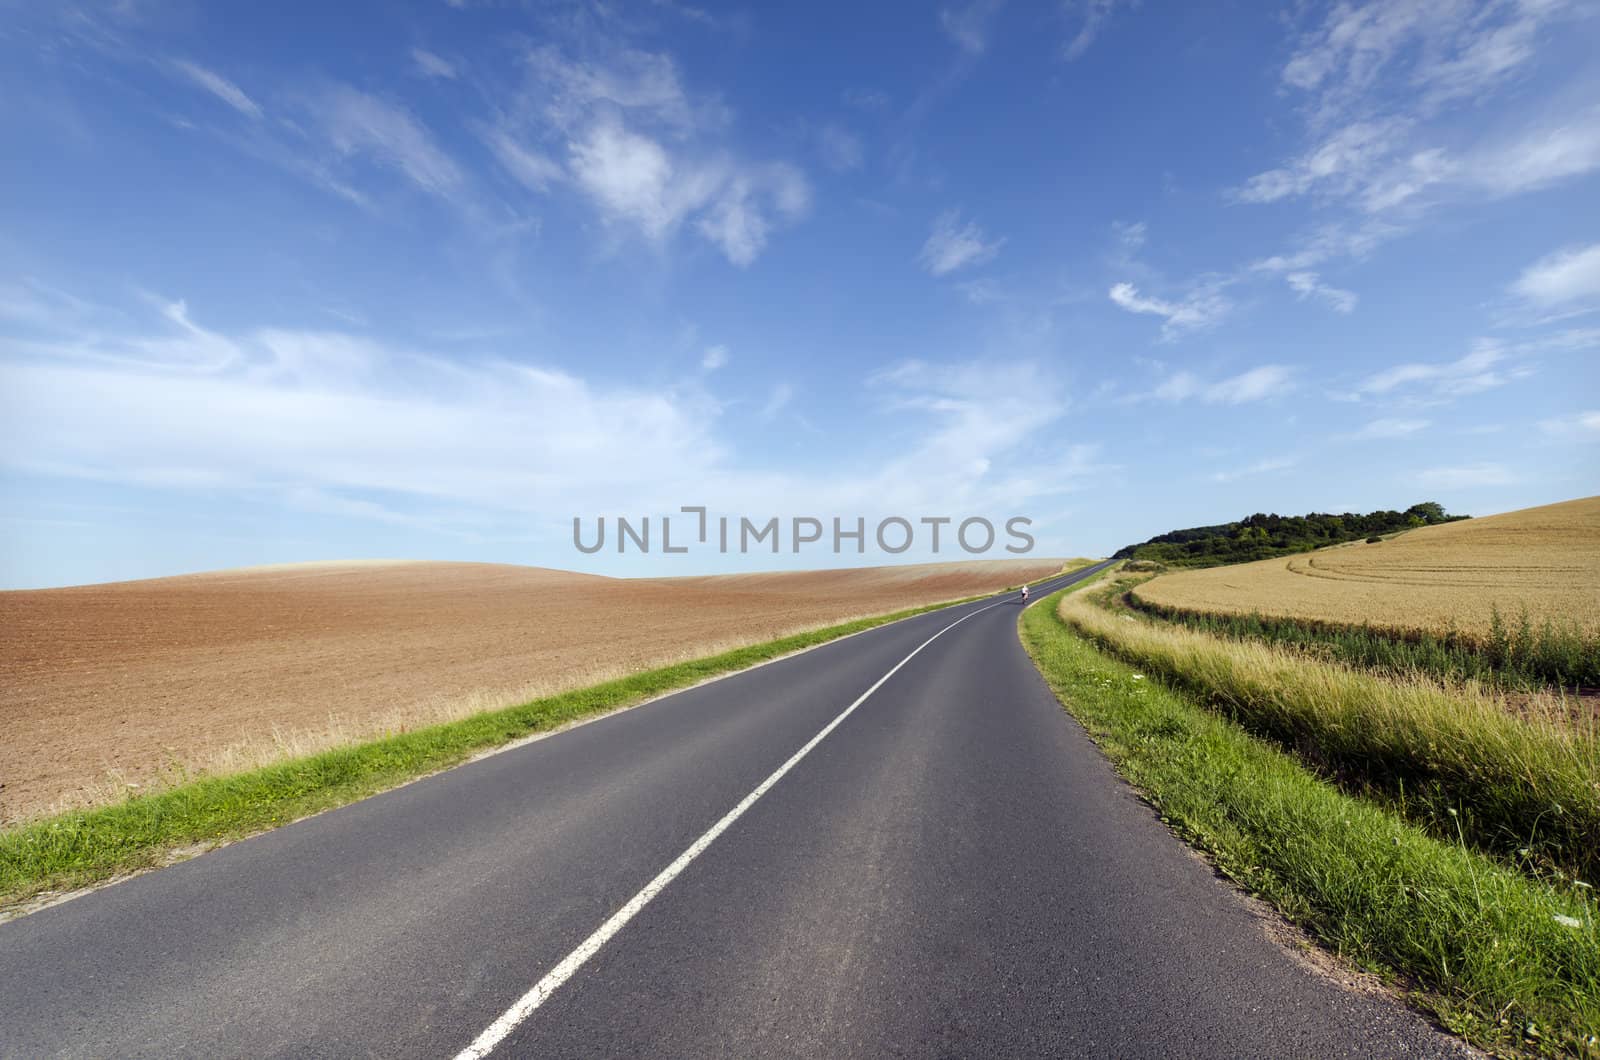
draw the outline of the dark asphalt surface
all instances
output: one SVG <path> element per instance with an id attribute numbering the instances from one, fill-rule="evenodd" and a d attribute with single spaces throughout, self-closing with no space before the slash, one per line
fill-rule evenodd
<path id="1" fill-rule="evenodd" d="M 1388 1000 L 1351 993 L 1312 972 L 1268 939 L 1257 916 L 1130 793 L 1050 693 L 1017 641 L 1018 606 L 1008 601 L 952 628 L 885 683 L 498 1046 L 495 1056 L 1197 1056 L 1461 1056 L 1460 1046 Z M 696 839 L 921 642 L 986 601 L 922 615 L 656 701 L 0 925 L 0 1056 L 453 1057 Z"/>

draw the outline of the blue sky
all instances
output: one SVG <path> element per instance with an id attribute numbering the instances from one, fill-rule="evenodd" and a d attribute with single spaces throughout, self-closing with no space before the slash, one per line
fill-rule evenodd
<path id="1" fill-rule="evenodd" d="M 56 585 L 268 562 L 376 556 L 511 561 L 632 575 L 838 564 L 832 554 L 583 556 L 571 547 L 572 517 L 663 515 L 697 503 L 734 516 L 1030 516 L 1041 554 L 1099 554 L 1169 528 L 1269 512 L 1403 507 L 1428 498 L 1478 514 L 1593 494 L 1600 479 L 1600 18 L 1595 4 L 1549 0 L 1261 5 L 1129 2 L 777 5 L 431 3 L 225 5 L 127 0 L 112 4 L 5 4 L 0 30 L 0 586 Z"/>

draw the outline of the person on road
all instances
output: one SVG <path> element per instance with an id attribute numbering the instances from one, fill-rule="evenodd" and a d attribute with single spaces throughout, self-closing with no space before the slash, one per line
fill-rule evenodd
<path id="1" fill-rule="evenodd" d="M 1029 593 L 1029 588 L 1027 584 L 1023 584 L 1021 588 L 1021 603 L 1025 605 L 1028 599 Z"/>

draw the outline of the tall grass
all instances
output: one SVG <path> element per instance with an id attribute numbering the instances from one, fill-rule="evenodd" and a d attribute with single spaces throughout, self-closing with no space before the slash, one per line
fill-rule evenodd
<path id="1" fill-rule="evenodd" d="M 1401 976 L 1425 993 L 1411 996 L 1437 1014 L 1446 1027 L 1482 1045 L 1584 1056 L 1600 1055 L 1600 940 L 1592 891 L 1528 878 L 1447 838 L 1430 836 L 1381 805 L 1345 793 L 1314 775 L 1293 754 L 1254 738 L 1235 722 L 1208 709 L 1189 693 L 1145 679 L 1128 665 L 1096 649 L 1073 628 L 1133 625 L 1068 597 L 1062 618 L 1048 602 L 1023 614 L 1023 640 L 1059 698 L 1179 834 L 1206 851 L 1221 869 L 1356 964 L 1387 976 Z"/>
<path id="2" fill-rule="evenodd" d="M 1439 837 L 1456 837 L 1535 872 L 1571 875 L 1593 882 L 1600 871 L 1600 735 L 1593 726 L 1569 726 L 1551 718 L 1513 716 L 1503 699 L 1474 688 L 1456 689 L 1420 676 L 1391 680 L 1264 643 L 1224 640 L 1196 630 L 1136 620 L 1132 615 L 1111 613 L 1081 593 L 1065 600 L 1061 615 L 1076 630 L 1117 655 L 1202 698 L 1255 733 L 1270 737 L 1352 791 L 1376 795 Z"/>
<path id="3" fill-rule="evenodd" d="M 1506 689 L 1535 691 L 1549 686 L 1570 689 L 1600 686 L 1600 632 L 1588 633 L 1575 623 L 1560 625 L 1548 618 L 1536 624 L 1525 611 L 1510 622 L 1495 608 L 1487 636 L 1471 636 L 1458 631 L 1410 631 L 1298 618 L 1209 612 L 1155 603 L 1129 591 L 1125 601 L 1144 612 L 1206 633 L 1287 645 L 1350 664 L 1393 673 L 1423 673 L 1455 682 L 1473 681 Z"/>

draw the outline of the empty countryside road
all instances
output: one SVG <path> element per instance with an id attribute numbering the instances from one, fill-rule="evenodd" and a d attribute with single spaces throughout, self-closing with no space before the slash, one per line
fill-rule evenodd
<path id="1" fill-rule="evenodd" d="M 1015 597 L 931 612 L 667 697 L 0 925 L 0 1056 L 453 1057 L 476 1042 L 495 1056 L 1441 1056 L 1465 1051 L 1389 1000 L 1346 992 L 1268 941 L 1259 919 L 1125 787 L 1048 690 L 1018 642 Z M 859 699 L 860 703 L 642 906 L 628 903 Z M 558 966 L 571 975 L 524 1018 L 501 1018 Z M 623 908 L 638 910 L 596 949 L 596 931 Z"/>

